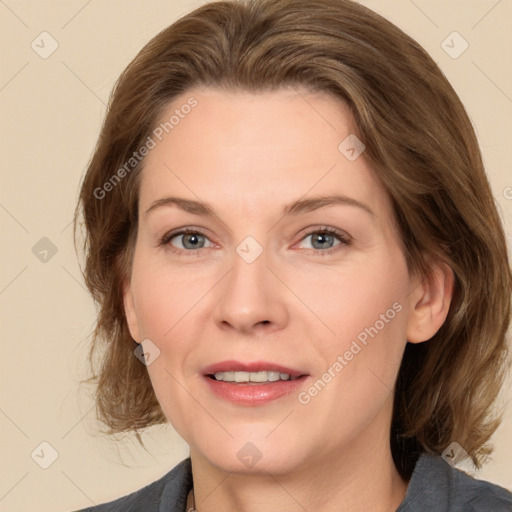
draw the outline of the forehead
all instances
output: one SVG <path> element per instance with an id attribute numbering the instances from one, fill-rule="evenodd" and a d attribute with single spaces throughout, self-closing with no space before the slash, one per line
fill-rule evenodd
<path id="1" fill-rule="evenodd" d="M 201 198 L 213 203 L 229 203 L 231 207 L 240 206 L 241 211 L 256 210 L 273 202 L 278 207 L 287 202 L 309 193 L 313 195 L 339 193 L 374 204 L 376 210 L 389 208 L 386 194 L 374 176 L 362 155 L 352 162 L 340 148 L 340 143 L 357 135 L 357 129 L 349 108 L 341 101 L 325 93 L 312 93 L 302 89 L 287 88 L 257 93 L 208 88 L 189 90 L 178 97 L 165 109 L 157 125 L 161 137 L 146 158 L 141 180 L 140 203 L 142 208 L 167 193 L 174 195 L 179 194 L 194 199 Z"/>

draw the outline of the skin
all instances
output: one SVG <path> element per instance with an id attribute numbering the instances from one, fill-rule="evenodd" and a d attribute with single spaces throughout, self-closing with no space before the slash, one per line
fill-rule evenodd
<path id="1" fill-rule="evenodd" d="M 162 121 L 193 96 L 199 104 L 148 154 L 141 178 L 138 231 L 130 281 L 125 285 L 125 310 L 131 333 L 136 342 L 148 339 L 160 349 L 160 355 L 147 368 L 157 397 L 170 423 L 190 446 L 197 510 L 249 511 L 394 511 L 406 494 L 407 482 L 400 478 L 392 460 L 389 441 L 394 386 L 406 342 L 418 343 L 430 339 L 446 319 L 453 288 L 453 274 L 449 269 L 436 265 L 428 279 L 420 280 L 409 274 L 388 195 L 362 156 L 351 162 L 337 149 L 342 140 L 358 131 L 346 104 L 326 94 L 283 88 L 272 92 L 254 93 L 209 88 L 189 90 L 174 101 L 162 115 Z M 211 393 L 200 373 L 205 366 L 224 360 L 271 361 L 309 374 L 301 390 L 308 390 L 350 347 L 353 340 L 397 302 L 402 308 L 308 404 L 301 404 L 295 393 L 262 406 L 249 407 L 232 404 Z M 332 205 L 296 215 L 282 216 L 282 208 L 296 199 L 339 193 L 367 205 L 373 213 L 349 204 Z M 160 206 L 145 213 L 156 200 L 172 195 L 210 203 L 217 215 L 208 217 L 186 212 L 174 205 Z M 264 251 L 250 264 L 235 251 L 248 235 L 254 238 Z M 179 235 L 159 246 L 165 234 L 190 226 L 205 236 L 191 241 L 200 248 L 192 255 L 190 237 Z M 256 446 L 262 458 L 251 467 L 246 467 L 236 454 L 249 441 Z M 327 226 L 350 236 L 349 245 L 334 236 L 321 243 L 318 233 Z"/>

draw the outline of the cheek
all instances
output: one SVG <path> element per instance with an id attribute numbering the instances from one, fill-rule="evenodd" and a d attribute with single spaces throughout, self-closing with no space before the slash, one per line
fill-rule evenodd
<path id="1" fill-rule="evenodd" d="M 183 386 L 188 387 L 185 368 L 196 336 L 190 329 L 195 313 L 194 307 L 209 288 L 201 285 L 202 279 L 192 272 L 176 269 L 141 252 L 134 260 L 132 275 L 132 283 L 137 319 L 142 337 L 150 340 L 158 347 L 159 355 L 147 369 L 155 394 L 168 420 L 183 438 L 187 439 L 188 426 L 193 420 L 194 407 L 190 400 L 190 394 L 184 391 Z"/>
<path id="2" fill-rule="evenodd" d="M 143 337 L 163 341 L 178 322 L 188 314 L 192 313 L 193 308 L 207 292 L 210 287 L 203 277 L 193 271 L 178 268 L 163 264 L 150 258 L 145 258 L 142 253 L 140 258 L 134 260 L 134 266 L 132 276 L 132 284 L 137 318 Z"/>
<path id="3" fill-rule="evenodd" d="M 368 334 L 367 329 L 374 333 L 376 328 L 380 335 L 388 335 L 391 339 L 405 328 L 405 300 L 407 296 L 409 280 L 405 260 L 388 256 L 376 257 L 372 255 L 338 268 L 331 268 L 315 273 L 313 277 L 305 277 L 296 282 L 295 291 L 316 316 L 317 330 L 323 332 L 325 341 L 323 345 L 328 349 L 339 350 L 358 337 L 363 341 Z"/>
<path id="4" fill-rule="evenodd" d="M 391 252 L 389 256 L 373 257 L 359 262 L 342 271 L 331 272 L 331 279 L 321 279 L 314 288 L 311 282 L 303 288 L 304 294 L 308 288 L 310 303 L 315 305 L 315 310 L 322 322 L 317 322 L 316 332 L 322 332 L 315 350 L 319 363 L 317 378 L 330 382 L 327 386 L 330 390 L 322 397 L 328 402 L 334 402 L 333 409 L 342 404 L 352 410 L 373 400 L 375 408 L 379 408 L 394 386 L 406 341 L 407 311 L 406 307 L 409 279 L 405 261 Z M 316 403 L 320 410 L 315 414 L 322 415 L 322 398 Z"/>
<path id="5" fill-rule="evenodd" d="M 407 319 L 406 304 L 408 276 L 406 267 L 400 261 L 383 258 L 377 264 L 375 258 L 371 265 L 367 262 L 358 266 L 353 266 L 345 272 L 333 273 L 330 280 L 320 280 L 315 288 L 309 285 L 303 288 L 303 294 L 309 289 L 309 298 L 322 322 L 315 320 L 315 331 L 322 334 L 318 339 L 311 360 L 318 361 L 312 387 L 306 390 L 306 394 L 301 396 L 301 404 L 306 403 L 317 424 L 342 425 L 346 435 L 351 437 L 353 428 L 360 428 L 371 420 L 391 396 L 404 350 Z M 347 410 L 352 418 L 347 422 Z"/>

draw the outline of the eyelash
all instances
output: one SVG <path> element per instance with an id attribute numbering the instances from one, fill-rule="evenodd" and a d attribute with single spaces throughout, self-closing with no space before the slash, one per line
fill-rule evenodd
<path id="1" fill-rule="evenodd" d="M 322 227 L 311 230 L 303 235 L 302 240 L 313 234 L 325 234 L 334 235 L 341 243 L 327 250 L 311 249 L 315 255 L 326 256 L 334 253 L 343 248 L 352 244 L 352 239 L 350 236 L 343 232 L 334 228 L 326 227 Z M 174 238 L 181 235 L 192 234 L 197 234 L 209 238 L 203 233 L 197 229 L 186 228 L 176 232 L 171 232 L 164 235 L 160 241 L 159 246 L 165 246 L 169 245 L 174 253 L 179 256 L 184 255 L 191 256 L 198 255 L 199 252 L 206 248 L 202 248 L 194 250 L 178 249 L 168 244 Z"/>

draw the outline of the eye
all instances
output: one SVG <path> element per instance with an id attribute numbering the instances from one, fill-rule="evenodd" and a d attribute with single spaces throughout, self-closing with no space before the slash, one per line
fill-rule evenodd
<path id="1" fill-rule="evenodd" d="M 302 239 L 303 240 L 310 238 L 312 247 L 314 253 L 323 255 L 335 252 L 343 248 L 343 247 L 351 244 L 352 240 L 350 236 L 343 232 L 334 228 L 322 227 L 308 232 Z M 336 244 L 336 239 L 339 242 Z"/>
<path id="2" fill-rule="evenodd" d="M 180 231 L 166 234 L 161 240 L 160 245 L 170 245 L 173 251 L 180 255 L 182 254 L 193 255 L 197 254 L 201 249 L 213 246 L 214 245 L 210 242 L 210 245 L 205 245 L 206 241 L 210 240 L 204 234 L 197 230 L 191 229 L 185 229 Z M 176 246 L 173 242 L 174 239 L 178 240 L 182 240 L 178 242 L 181 246 Z"/>
<path id="3" fill-rule="evenodd" d="M 178 255 L 198 255 L 202 249 L 213 247 L 212 243 L 205 234 L 196 229 L 188 228 L 174 232 L 166 233 L 158 245 L 169 246 L 172 251 Z M 304 235 L 301 241 L 311 237 L 311 249 L 314 254 L 318 254 L 324 256 L 338 251 L 352 243 L 352 238 L 347 234 L 334 228 L 324 227 L 311 230 Z"/>

